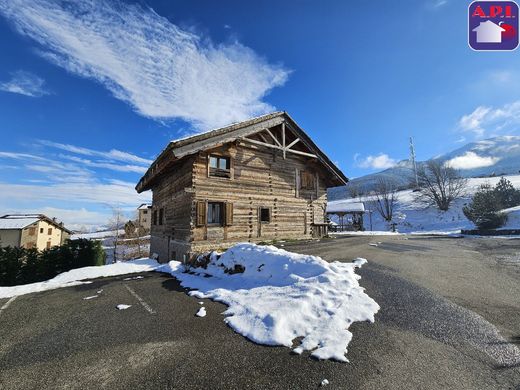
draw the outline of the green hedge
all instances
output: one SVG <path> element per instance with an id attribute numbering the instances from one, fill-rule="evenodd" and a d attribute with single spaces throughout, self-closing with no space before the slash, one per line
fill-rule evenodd
<path id="1" fill-rule="evenodd" d="M 52 278 L 60 273 L 73 269 L 88 266 L 97 266 L 105 264 L 105 253 L 99 241 L 93 241 L 85 239 L 78 239 L 76 240 L 67 240 L 64 245 L 50 248 L 40 252 L 35 249 L 29 249 L 13 247 L 0 248 L 0 286 L 10 286 L 37 282 L 47 280 Z"/>

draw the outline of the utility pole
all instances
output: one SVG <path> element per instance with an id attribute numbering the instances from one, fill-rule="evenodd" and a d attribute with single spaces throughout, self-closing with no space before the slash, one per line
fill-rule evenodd
<path id="1" fill-rule="evenodd" d="M 414 172 L 415 179 L 416 185 L 416 189 L 420 188 L 419 187 L 418 175 L 417 171 L 416 158 L 414 145 L 412 136 L 409 138 L 410 146 L 410 160 L 412 164 Z"/>

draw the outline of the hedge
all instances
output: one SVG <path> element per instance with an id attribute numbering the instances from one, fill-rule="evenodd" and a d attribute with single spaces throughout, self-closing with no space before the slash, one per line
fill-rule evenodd
<path id="1" fill-rule="evenodd" d="M 67 240 L 62 246 L 58 246 L 42 251 L 35 249 L 29 249 L 14 247 L 8 247 L 0 248 L 0 286 L 10 286 L 38 282 L 50 279 L 59 274 L 77 268 L 91 266 L 105 265 L 105 253 L 99 241 L 93 241 L 85 239 L 78 239 L 76 240 Z"/>

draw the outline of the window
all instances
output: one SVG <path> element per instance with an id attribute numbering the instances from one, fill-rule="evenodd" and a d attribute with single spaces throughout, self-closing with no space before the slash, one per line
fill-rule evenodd
<path id="1" fill-rule="evenodd" d="M 49 249 L 51 248 L 51 243 L 49 240 L 46 244 L 46 248 Z"/>
<path id="2" fill-rule="evenodd" d="M 40 233 L 42 233 L 43 235 L 44 229 L 45 228 L 40 228 Z"/>
<path id="3" fill-rule="evenodd" d="M 207 215 L 207 223 L 215 225 L 215 224 L 222 225 L 223 223 L 223 203 L 217 202 L 208 202 Z"/>
<path id="4" fill-rule="evenodd" d="M 230 158 L 226 157 L 210 155 L 209 160 L 209 175 L 217 177 L 231 177 L 230 165 Z"/>
<path id="5" fill-rule="evenodd" d="M 159 211 L 159 225 L 163 225 L 164 219 L 164 210 L 162 207 Z"/>
<path id="6" fill-rule="evenodd" d="M 148 210 L 143 210 L 143 214 L 146 214 L 144 215 L 148 214 Z"/>
<path id="7" fill-rule="evenodd" d="M 260 222 L 263 223 L 269 223 L 271 220 L 271 210 L 268 208 L 262 208 L 264 207 L 260 208 L 260 214 L 259 212 L 260 218 Z"/>
<path id="8" fill-rule="evenodd" d="M 309 190 L 314 189 L 315 185 L 315 179 L 313 174 L 309 172 L 305 171 L 301 171 L 301 189 L 307 189 Z"/>
<path id="9" fill-rule="evenodd" d="M 154 210 L 153 213 L 153 225 L 157 225 L 157 210 Z"/>
<path id="10" fill-rule="evenodd" d="M 48 230 L 48 235 L 52 235 L 52 230 L 54 229 L 50 228 Z"/>

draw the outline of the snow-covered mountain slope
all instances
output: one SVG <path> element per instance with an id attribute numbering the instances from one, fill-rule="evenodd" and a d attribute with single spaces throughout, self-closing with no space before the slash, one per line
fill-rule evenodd
<path id="1" fill-rule="evenodd" d="M 467 195 L 463 198 L 455 201 L 449 210 L 445 212 L 440 211 L 435 207 L 426 205 L 417 200 L 417 193 L 412 192 L 412 190 L 403 190 L 398 193 L 398 199 L 394 214 L 394 220 L 397 224 L 397 230 L 404 233 L 419 232 L 435 232 L 454 233 L 458 232 L 462 229 L 474 229 L 475 227 L 464 215 L 462 211 L 463 206 L 468 203 L 472 195 L 478 188 L 481 184 L 488 183 L 494 186 L 498 182 L 499 178 L 496 177 L 492 178 L 473 178 L 468 180 L 468 188 Z M 386 231 L 391 230 L 387 222 L 383 220 L 377 211 L 373 210 L 372 215 L 372 230 L 377 231 Z M 505 228 L 520 228 L 520 207 L 509 210 L 508 214 L 509 218 Z M 365 196 L 360 199 L 358 198 L 338 200 L 329 202 L 329 204 L 348 203 L 353 203 L 363 201 L 367 209 L 374 209 L 370 204 L 371 196 Z M 511 181 L 516 188 L 520 188 L 520 175 L 514 175 L 505 177 Z M 364 225 L 366 230 L 370 230 L 370 220 L 368 212 L 364 217 Z"/>
<path id="2" fill-rule="evenodd" d="M 489 176 L 512 175 L 520 173 L 520 136 L 501 136 L 470 143 L 462 147 L 438 157 L 444 161 L 449 161 L 454 168 L 458 169 L 461 175 L 468 178 Z M 394 181 L 399 188 L 406 188 L 413 180 L 413 172 L 411 164 L 408 160 L 403 160 L 393 167 L 383 171 L 351 180 L 347 186 L 334 188 L 329 190 L 329 200 L 345 199 L 350 196 L 349 186 L 356 187 L 366 192 L 373 190 L 378 180 L 382 177 Z M 419 167 L 425 162 L 417 162 Z"/>

